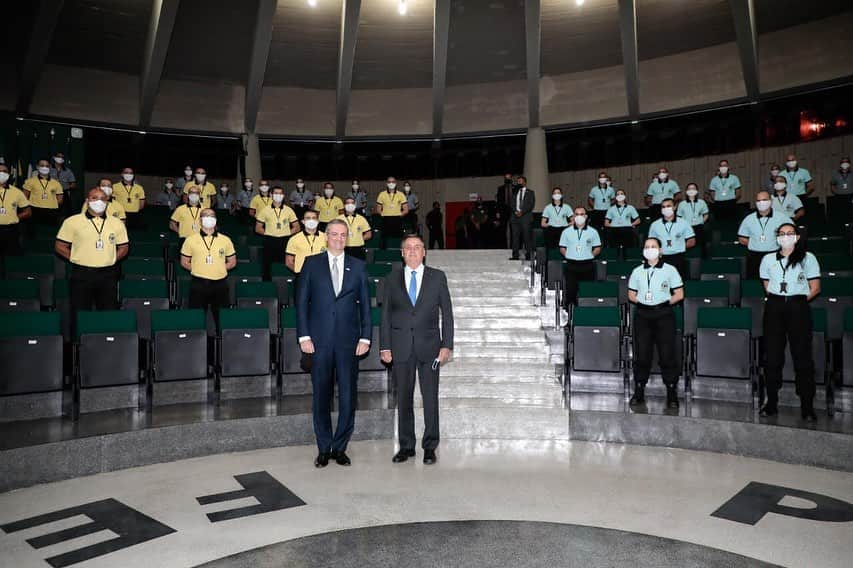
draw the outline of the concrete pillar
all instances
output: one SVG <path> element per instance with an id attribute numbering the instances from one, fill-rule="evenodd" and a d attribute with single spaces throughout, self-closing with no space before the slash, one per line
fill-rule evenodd
<path id="1" fill-rule="evenodd" d="M 528 128 L 527 135 L 523 175 L 527 177 L 527 187 L 535 192 L 536 200 L 535 211 L 541 211 L 550 201 L 551 190 L 548 169 L 546 135 L 542 127 Z"/>
<path id="2" fill-rule="evenodd" d="M 247 152 L 246 159 L 246 177 L 254 179 L 257 187 L 257 180 L 262 179 L 261 166 L 261 158 L 258 137 L 253 131 L 244 135 L 244 146 Z"/>

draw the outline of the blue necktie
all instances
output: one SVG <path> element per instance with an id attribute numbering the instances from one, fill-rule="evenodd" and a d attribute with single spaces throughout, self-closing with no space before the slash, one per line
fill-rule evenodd
<path id="1" fill-rule="evenodd" d="M 409 288 L 409 294 L 410 300 L 413 306 L 416 304 L 417 294 L 417 273 L 413 270 L 411 273 L 411 278 Z"/>

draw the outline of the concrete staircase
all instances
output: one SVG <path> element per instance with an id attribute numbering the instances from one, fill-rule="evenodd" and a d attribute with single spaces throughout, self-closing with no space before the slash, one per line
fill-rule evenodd
<path id="1" fill-rule="evenodd" d="M 534 305 L 535 295 L 529 290 L 530 274 L 526 263 L 508 260 L 510 252 L 501 250 L 467 250 L 463 251 L 429 251 L 427 265 L 443 270 L 447 275 L 454 309 L 455 325 L 455 346 L 453 359 L 442 368 L 439 393 L 440 403 L 441 437 L 448 439 L 520 439 L 541 440 L 568 439 L 568 417 L 556 368 L 550 361 L 550 350 L 542 325 L 539 308 Z M 422 417 L 416 412 L 416 427 L 419 436 L 422 431 Z M 420 407 L 419 393 L 415 404 Z"/>

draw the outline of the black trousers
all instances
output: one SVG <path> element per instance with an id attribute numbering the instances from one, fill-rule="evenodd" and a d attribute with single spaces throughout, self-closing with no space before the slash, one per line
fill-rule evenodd
<path id="1" fill-rule="evenodd" d="M 22 254 L 20 234 L 20 223 L 6 225 L 0 225 L 0 257 L 9 256 L 16 256 Z"/>
<path id="2" fill-rule="evenodd" d="M 729 200 L 727 201 L 720 201 L 712 204 L 712 211 L 716 220 L 724 220 L 724 221 L 736 219 L 738 215 L 738 206 L 736 200 Z"/>
<path id="3" fill-rule="evenodd" d="M 590 224 L 599 231 L 603 231 L 606 211 L 598 210 L 593 210 L 589 212 L 589 216 Z"/>
<path id="4" fill-rule="evenodd" d="M 77 311 L 104 310 L 115 310 L 119 309 L 118 291 L 119 270 L 117 266 L 98 268 L 93 268 L 72 264 L 69 280 L 69 301 L 71 317 L 72 331 L 76 327 Z"/>
<path id="5" fill-rule="evenodd" d="M 31 208 L 32 212 L 30 223 L 40 225 L 44 225 L 59 226 L 59 209 L 50 209 L 32 206 Z"/>
<path id="6" fill-rule="evenodd" d="M 527 259 L 531 259 L 533 242 L 532 233 L 532 220 L 528 219 L 520 219 L 513 216 L 510 222 L 512 257 L 519 258 L 519 251 L 523 248 Z"/>
<path id="7" fill-rule="evenodd" d="M 219 310 L 224 307 L 228 306 L 230 302 L 229 290 L 226 278 L 219 280 L 211 280 L 193 276 L 190 285 L 188 308 L 195 309 L 211 310 L 215 322 L 218 329 L 219 323 Z"/>
<path id="8" fill-rule="evenodd" d="M 423 402 L 423 406 L 425 429 L 421 445 L 424 450 L 435 450 L 439 443 L 439 382 L 440 368 L 433 371 L 432 366 L 433 360 L 423 361 L 418 359 L 413 349 L 408 361 L 394 360 L 392 368 L 392 376 L 395 382 L 398 410 L 398 431 L 400 450 L 414 450 L 416 443 L 414 424 L 414 412 L 413 401 L 416 370 Z"/>
<path id="9" fill-rule="evenodd" d="M 429 239 L 428 248 L 432 250 L 437 248 L 438 249 L 445 249 L 444 236 L 442 229 L 433 230 L 429 229 Z"/>
<path id="10" fill-rule="evenodd" d="M 763 258 L 768 252 L 762 252 L 748 251 L 748 255 L 746 261 L 746 279 L 756 280 L 760 278 L 760 265 Z"/>
<path id="11" fill-rule="evenodd" d="M 405 226 L 408 233 L 418 233 L 418 217 L 417 212 L 412 211 L 407 214 L 404 218 Z"/>
<path id="12" fill-rule="evenodd" d="M 674 266 L 683 280 L 687 280 L 689 278 L 689 274 L 687 270 L 686 262 L 684 257 L 684 253 L 677 253 L 679 254 L 663 255 L 662 258 L 665 262 Z"/>
<path id="13" fill-rule="evenodd" d="M 579 261 L 567 260 L 564 265 L 563 281 L 564 279 L 564 287 L 563 306 L 567 308 L 569 304 L 576 304 L 577 300 L 578 290 L 580 281 L 591 281 L 595 279 L 595 266 L 593 260 Z"/>
<path id="14" fill-rule="evenodd" d="M 271 268 L 273 264 L 284 264 L 285 258 L 285 252 L 289 236 L 279 237 L 267 236 L 265 235 L 263 239 L 262 262 L 263 279 L 267 281 L 271 279 Z"/>
<path id="15" fill-rule="evenodd" d="M 606 230 L 607 238 L 609 246 L 617 248 L 622 247 L 623 249 L 635 247 L 637 246 L 637 236 L 636 229 L 632 227 L 611 227 Z"/>
<path id="16" fill-rule="evenodd" d="M 127 228 L 132 229 L 145 229 L 145 224 L 144 211 L 133 213 L 127 211 L 126 216 L 127 216 L 126 223 Z"/>
<path id="17" fill-rule="evenodd" d="M 314 431 L 319 452 L 323 453 L 333 451 L 341 452 L 345 451 L 354 429 L 355 416 L 357 401 L 358 362 L 355 356 L 356 345 L 352 344 L 344 345 L 327 345 L 317 346 L 312 358 L 311 376 L 312 380 L 312 407 Z M 332 400 L 336 382 L 338 389 L 338 419 L 335 431 L 332 430 L 331 416 Z"/>
<path id="18" fill-rule="evenodd" d="M 707 253 L 706 242 L 706 238 L 704 229 L 704 225 L 700 224 L 701 225 L 693 225 L 692 228 L 694 232 L 696 244 L 695 245 L 701 252 L 701 256 L 705 257 Z"/>
<path id="19" fill-rule="evenodd" d="M 550 226 L 544 229 L 544 234 L 545 246 L 547 250 L 555 250 L 559 248 L 559 241 L 562 234 L 566 227 L 552 227 Z"/>
<path id="20" fill-rule="evenodd" d="M 789 345 L 794 367 L 796 392 L 804 406 L 811 406 L 816 392 L 815 377 L 815 367 L 812 354 L 812 321 L 810 308 L 805 296 L 785 297 L 769 295 L 764 309 L 763 324 L 766 357 L 765 372 L 765 381 L 768 403 L 775 404 L 778 400 L 778 392 L 782 385 L 782 371 L 784 366 L 786 345 Z"/>
<path id="21" fill-rule="evenodd" d="M 382 217 L 382 232 L 381 230 L 382 240 L 381 245 L 382 249 L 387 249 L 387 242 L 389 238 L 400 238 L 403 234 L 403 228 L 402 217 L 398 216 L 389 216 L 385 217 Z"/>
<path id="22" fill-rule="evenodd" d="M 648 209 L 648 213 L 652 221 L 652 222 L 656 220 L 661 217 L 661 204 L 651 204 Z"/>
<path id="23" fill-rule="evenodd" d="M 361 247 L 355 246 L 346 246 L 345 249 L 345 254 L 349 255 L 355 258 L 358 258 L 362 260 L 366 260 L 366 254 L 365 249 L 362 245 Z"/>
<path id="24" fill-rule="evenodd" d="M 634 325 L 635 342 L 634 365 L 634 377 L 635 385 L 645 386 L 649 378 L 652 366 L 654 348 L 657 347 L 658 354 L 663 382 L 668 387 L 675 387 L 678 381 L 679 371 L 678 359 L 676 355 L 676 324 L 672 307 L 668 304 L 651 307 L 647 307 L 638 303 Z"/>

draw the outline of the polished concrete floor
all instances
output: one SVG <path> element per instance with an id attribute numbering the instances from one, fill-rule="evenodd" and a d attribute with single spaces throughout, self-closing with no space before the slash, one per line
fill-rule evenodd
<path id="1" fill-rule="evenodd" d="M 314 447 L 302 446 L 212 456 L 107 473 L 0 494 L 0 556 L 3 566 L 161 567 L 222 566 L 478 566 L 495 544 L 492 565 L 545 566 L 759 566 L 746 558 L 781 566 L 847 567 L 853 554 L 852 474 L 725 455 L 661 448 L 575 442 L 456 440 L 442 442 L 437 466 L 425 466 L 419 459 L 392 465 L 392 441 L 356 442 L 349 447 L 352 468 L 332 464 L 320 471 L 313 466 Z M 779 512 L 764 512 L 756 503 L 778 490 Z M 483 524 L 470 521 L 516 521 L 523 524 Z M 438 523 L 419 531 L 409 523 Z M 287 554 L 281 563 L 270 563 L 279 553 Z"/>

